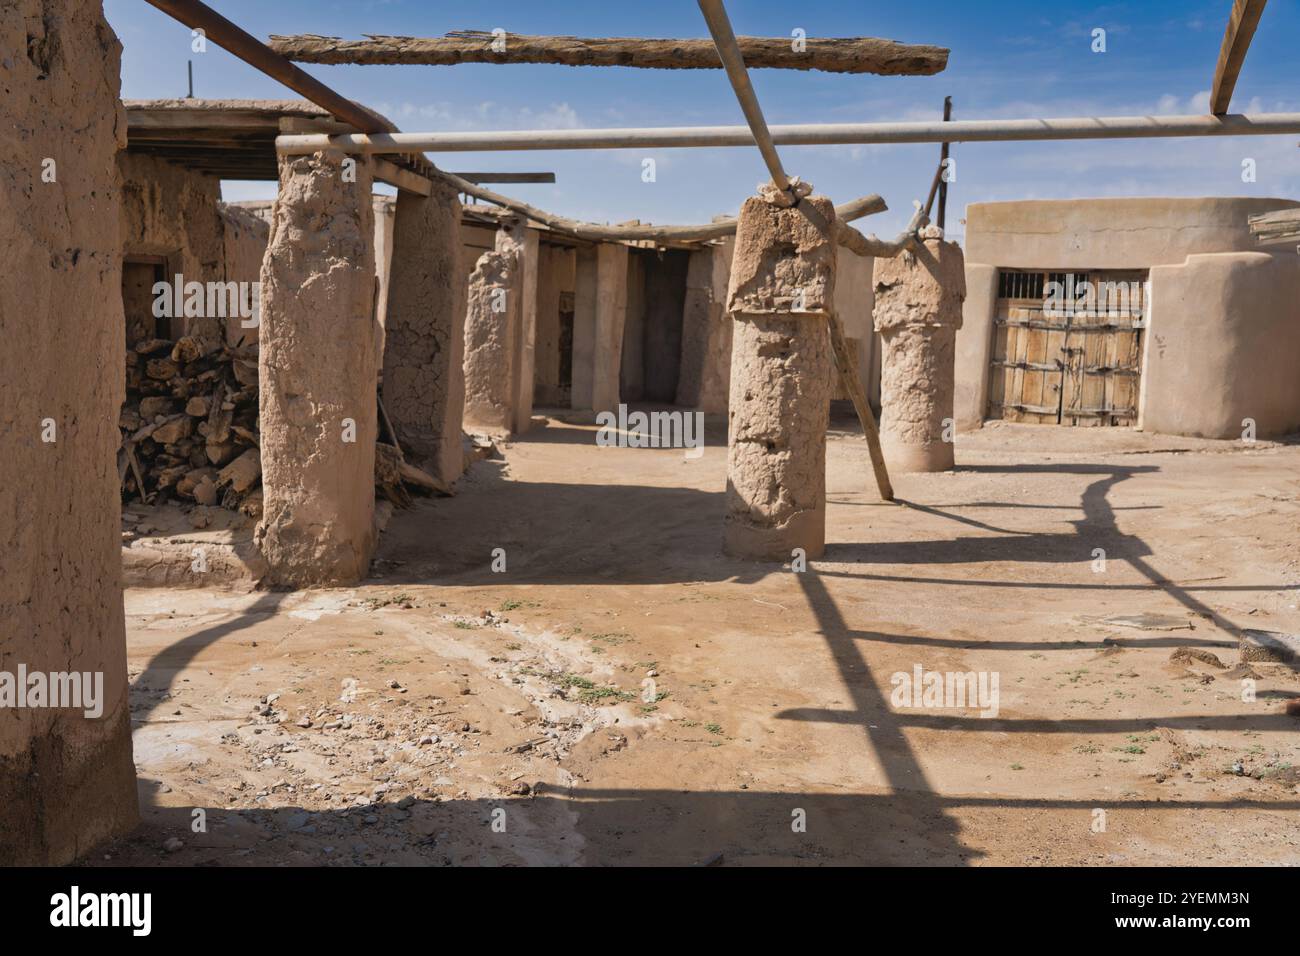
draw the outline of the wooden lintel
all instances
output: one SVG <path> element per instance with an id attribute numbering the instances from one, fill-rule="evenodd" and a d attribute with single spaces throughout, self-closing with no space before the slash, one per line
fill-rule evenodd
<path id="1" fill-rule="evenodd" d="M 1215 71 L 1210 98 L 1210 112 L 1216 116 L 1228 113 L 1234 90 L 1248 50 L 1268 0 L 1234 0 Z"/>
<path id="2" fill-rule="evenodd" d="M 427 197 L 432 194 L 432 184 L 430 180 L 412 171 L 401 167 L 389 161 L 379 157 L 371 157 L 373 173 L 375 179 L 403 190 Z"/>

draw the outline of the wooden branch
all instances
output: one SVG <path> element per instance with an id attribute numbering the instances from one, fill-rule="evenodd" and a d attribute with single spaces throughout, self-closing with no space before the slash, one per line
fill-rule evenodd
<path id="1" fill-rule="evenodd" d="M 1210 111 L 1215 115 L 1223 115 L 1228 112 L 1235 87 L 1248 50 L 1268 0 L 1234 0 L 1233 6 L 1216 66 L 1211 92 Z"/>
<path id="2" fill-rule="evenodd" d="M 705 241 L 735 234 L 737 221 L 733 218 L 707 224 L 683 226 L 627 225 L 607 226 L 576 221 L 557 216 L 518 200 L 499 194 L 447 172 L 438 169 L 435 175 L 440 176 L 460 192 L 503 207 L 544 225 L 557 232 L 593 241 L 623 241 L 646 240 L 670 242 L 675 241 Z M 886 210 L 887 206 L 879 195 L 869 195 L 836 207 L 837 218 L 846 221 Z"/>
<path id="3" fill-rule="evenodd" d="M 837 224 L 837 241 L 852 252 L 862 257 L 895 258 L 919 240 L 919 231 L 928 221 L 924 207 L 919 205 L 907 227 L 892 241 L 882 240 L 874 235 L 865 236 L 855 228 L 842 221 Z"/>
<path id="4" fill-rule="evenodd" d="M 704 39 L 591 38 L 560 36 L 534 36 L 461 30 L 438 38 L 368 35 L 364 41 L 314 35 L 271 36 L 269 46 L 293 61 L 332 64 L 399 64 L 454 65 L 464 63 L 543 63 L 573 66 L 616 66 L 659 69 L 717 69 L 722 67 L 713 41 Z M 949 51 L 942 47 L 906 44 L 878 38 L 806 38 L 797 52 L 793 38 L 737 37 L 747 67 L 812 70 L 840 73 L 891 75 L 935 75 L 946 68 Z"/>

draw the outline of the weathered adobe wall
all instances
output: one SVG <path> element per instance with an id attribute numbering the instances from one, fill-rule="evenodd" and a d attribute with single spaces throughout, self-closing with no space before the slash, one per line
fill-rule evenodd
<path id="1" fill-rule="evenodd" d="M 264 507 L 256 535 L 274 583 L 296 586 L 355 583 L 366 574 L 374 545 L 375 442 L 377 437 L 375 279 L 370 169 L 357 162 L 355 183 L 342 179 L 343 154 L 332 150 L 280 159 L 280 188 L 261 276 L 260 415 Z"/>
<path id="2" fill-rule="evenodd" d="M 376 362 L 382 371 L 387 325 L 387 309 L 393 253 L 397 197 L 385 195 L 374 195 L 371 200 L 374 219 L 374 238 L 373 247 L 375 259 L 377 290 L 376 298 L 377 338 Z"/>
<path id="3" fill-rule="evenodd" d="M 247 209 L 219 202 L 218 211 L 223 231 L 223 278 L 227 281 L 254 283 L 260 281 L 260 271 L 269 237 L 270 228 L 266 220 Z M 259 329 L 256 325 L 245 327 L 240 316 L 233 316 L 226 319 L 226 341 L 228 345 L 250 344 L 258 341 Z"/>
<path id="4" fill-rule="evenodd" d="M 1277 198 L 1209 197 L 1029 201 L 979 204 L 968 206 L 965 247 L 967 296 L 963 327 L 957 338 L 955 415 L 958 429 L 980 428 L 987 410 L 988 373 L 999 268 L 1037 268 L 1064 271 L 1104 269 L 1152 269 L 1153 295 L 1146 347 L 1148 362 L 1155 350 L 1154 381 L 1143 377 L 1142 402 L 1157 382 L 1171 383 L 1177 376 L 1161 374 L 1158 361 L 1162 342 L 1194 336 L 1203 322 L 1217 328 L 1228 322 L 1236 331 L 1237 376 L 1272 362 L 1262 349 L 1249 356 L 1240 352 L 1243 324 L 1256 321 L 1269 328 L 1290 328 L 1272 312 L 1248 312 L 1228 302 L 1192 318 L 1166 309 L 1165 302 L 1182 300 L 1173 285 L 1196 270 L 1166 273 L 1160 294 L 1154 287 L 1157 267 L 1191 265 L 1189 257 L 1230 253 L 1254 253 L 1264 250 L 1249 232 L 1248 217 L 1266 211 L 1300 206 L 1300 202 Z M 1144 427 L 1156 431 L 1175 426 L 1180 434 L 1206 434 L 1223 429 L 1211 423 L 1218 416 L 1208 395 L 1231 390 L 1238 386 L 1223 378 L 1201 381 L 1195 391 L 1162 398 Z M 1189 414 L 1202 408 L 1206 417 L 1168 417 L 1158 410 L 1160 402 L 1190 399 Z M 1285 265 L 1275 270 L 1256 270 L 1257 278 L 1276 283 L 1264 298 L 1282 296 L 1287 284 Z M 1247 295 L 1239 305 L 1261 300 Z M 1275 393 L 1285 401 L 1284 388 Z"/>
<path id="5" fill-rule="evenodd" d="M 732 341 L 732 323 L 726 311 L 726 296 L 734 245 L 734 236 L 690 252 L 682 314 L 682 341 L 676 404 L 710 413 L 720 413 L 727 409 Z"/>
<path id="6" fill-rule="evenodd" d="M 464 405 L 463 355 L 466 296 L 459 229 L 461 207 L 454 190 L 438 183 L 429 198 L 403 193 L 397 199 L 394 231 L 391 240 L 393 265 L 386 318 L 383 388 L 385 407 L 404 446 L 429 471 L 448 483 L 458 479 L 462 470 L 461 424 Z"/>
<path id="7" fill-rule="evenodd" d="M 1145 350 L 1139 425 L 1148 431 L 1209 438 L 1240 439 L 1245 431 L 1245 419 L 1254 420 L 1256 438 L 1278 437 L 1300 429 L 1300 259 L 1290 245 L 1275 253 L 1241 252 L 1189 256 L 1184 263 L 1151 269 L 1152 312 Z"/>
<path id="8" fill-rule="evenodd" d="M 575 274 L 575 306 L 572 363 L 573 373 L 572 408 L 598 413 L 615 409 L 620 401 L 619 385 L 623 340 L 628 298 L 628 247 L 622 243 L 603 242 L 578 250 Z"/>
<path id="9" fill-rule="evenodd" d="M 225 280 L 224 222 L 219 211 L 220 183 L 216 177 L 195 172 L 157 157 L 122 152 L 118 158 L 122 179 L 122 201 L 120 213 L 120 245 L 123 256 L 144 255 L 167 257 L 167 281 L 171 281 L 178 272 L 187 283 Z M 172 317 L 174 338 L 182 334 L 200 336 L 217 346 L 226 339 L 225 321 L 217 317 Z"/>
<path id="10" fill-rule="evenodd" d="M 0 169 L 0 240 L 5 266 L 0 273 L 0 320 L 6 340 L 0 355 L 0 538 L 4 556 L 0 581 L 0 669 L 15 675 L 20 664 L 39 672 L 90 672 L 103 674 L 102 716 L 88 719 L 80 709 L 0 708 L 0 865 L 67 863 L 136 824 L 137 806 L 129 720 L 121 580 L 120 515 L 115 459 L 119 438 L 116 422 L 124 391 L 124 319 L 121 294 L 121 189 L 116 153 L 125 146 L 126 120 L 118 98 L 121 48 L 97 4 L 78 0 L 21 0 L 0 5 Z M 56 182 L 42 182 L 42 160 L 55 159 Z M 55 442 L 42 442 L 43 420 L 53 419 Z"/>
<path id="11" fill-rule="evenodd" d="M 645 254 L 639 250 L 630 250 L 628 260 L 627 297 L 621 360 L 619 391 L 621 402 L 639 402 L 645 397 L 645 333 L 647 318 L 647 283 Z"/>
<path id="12" fill-rule="evenodd" d="M 485 252 L 480 256 L 469 281 L 464 331 L 464 368 L 465 390 L 464 422 L 467 426 L 498 431 L 509 431 L 513 422 L 512 392 L 519 307 L 519 262 L 517 254 L 507 245 L 504 249 Z"/>
<path id="13" fill-rule="evenodd" d="M 869 402 L 879 406 L 879 380 L 873 373 L 878 350 L 878 341 L 873 329 L 872 317 L 875 300 L 873 277 L 875 258 L 858 256 L 841 246 L 837 251 L 837 263 L 834 305 L 841 322 L 847 342 L 857 356 L 859 378 Z M 837 373 L 833 397 L 838 400 L 848 400 L 849 396 Z"/>
<path id="14" fill-rule="evenodd" d="M 537 300 L 539 280 L 538 264 L 539 230 L 525 227 L 521 220 L 511 223 L 508 240 L 518 256 L 520 273 L 519 280 L 518 326 L 516 335 L 511 392 L 511 401 L 513 417 L 512 429 L 515 434 L 524 434 L 531 425 L 535 371 Z"/>
<path id="15" fill-rule="evenodd" d="M 481 255 L 486 252 L 496 251 L 496 231 L 495 227 L 473 222 L 462 222 L 460 229 L 461 240 L 463 245 L 462 265 L 466 279 L 474 270 Z"/>
<path id="16" fill-rule="evenodd" d="M 561 354 L 561 335 L 560 312 L 561 299 L 567 293 L 570 300 L 574 292 L 576 257 L 574 248 L 541 243 L 539 250 L 537 322 L 535 348 L 534 400 L 537 405 L 559 405 L 564 399 L 560 384 Z"/>

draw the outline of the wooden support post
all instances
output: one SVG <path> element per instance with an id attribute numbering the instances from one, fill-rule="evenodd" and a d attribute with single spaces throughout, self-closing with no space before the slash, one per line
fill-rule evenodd
<path id="1" fill-rule="evenodd" d="M 1223 115 L 1228 112 L 1235 87 L 1249 47 L 1265 8 L 1267 0 L 1235 0 L 1226 29 L 1213 80 L 1210 103 L 1210 112 L 1216 116 Z"/>
<path id="2" fill-rule="evenodd" d="M 870 457 L 881 499 L 885 501 L 894 501 L 894 495 L 884 458 L 878 430 L 859 377 L 855 370 L 855 359 L 848 346 L 838 314 L 832 313 L 828 316 L 833 357 L 846 391 L 850 396 L 863 429 L 868 446 Z"/>

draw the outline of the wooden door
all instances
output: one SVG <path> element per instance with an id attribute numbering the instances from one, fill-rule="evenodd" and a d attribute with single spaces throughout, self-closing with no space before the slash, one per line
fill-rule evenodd
<path id="1" fill-rule="evenodd" d="M 1146 307 L 1146 272 L 1097 271 L 1068 273 L 1004 270 L 1000 273 L 989 381 L 988 418 L 1034 423 L 1096 426 L 1136 424 L 1143 330 Z"/>

